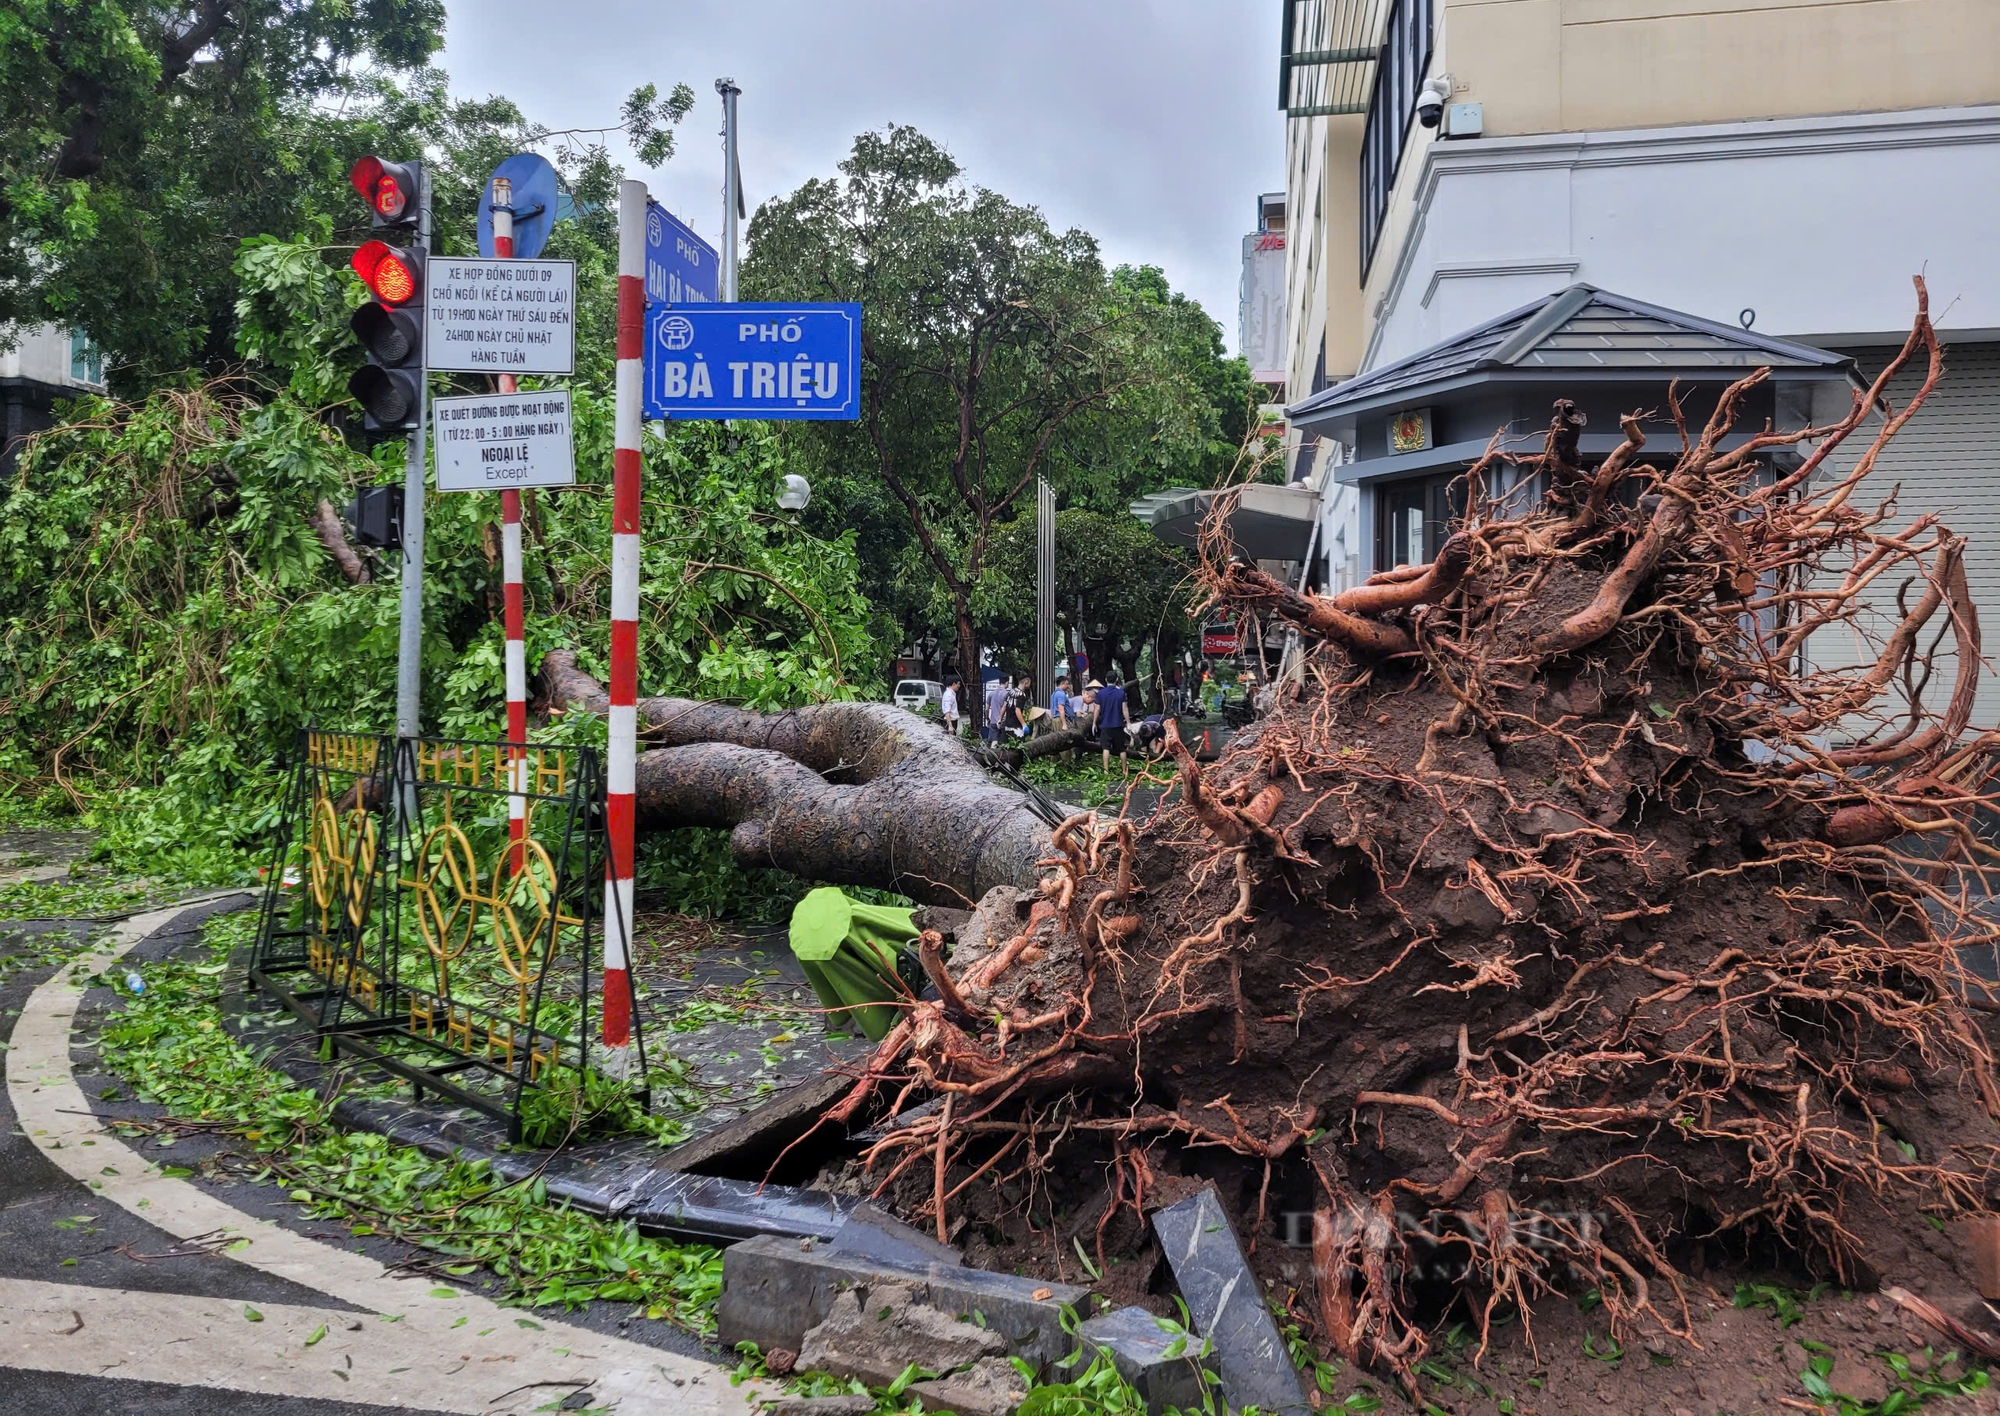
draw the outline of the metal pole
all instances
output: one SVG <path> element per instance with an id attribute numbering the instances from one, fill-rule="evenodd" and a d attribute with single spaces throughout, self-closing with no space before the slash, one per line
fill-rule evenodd
<path id="1" fill-rule="evenodd" d="M 405 485 L 402 524 L 402 566 L 397 683 L 396 731 L 399 739 L 413 739 L 420 734 L 421 667 L 427 412 L 427 348 L 417 390 L 417 426 L 407 439 Z M 431 236 L 431 182 L 427 168 L 420 179 L 418 246 L 428 253 Z M 414 814 L 414 785 L 405 783 L 401 795 L 406 820 Z"/>
<path id="2" fill-rule="evenodd" d="M 521 518 L 522 502 L 519 489 L 502 489 L 502 531 L 504 660 L 507 742 L 518 746 L 508 748 L 510 875 L 519 875 L 524 868 L 527 828 L 526 757 L 527 723 Z M 492 195 L 492 225 L 495 256 L 511 258 L 514 254 L 511 180 L 495 177 Z M 519 389 L 516 376 L 502 373 L 496 377 L 500 393 L 513 393 Z"/>
<path id="3" fill-rule="evenodd" d="M 726 77 L 715 80 L 715 88 L 722 98 L 724 122 L 722 131 L 724 151 L 724 204 L 720 280 L 720 302 L 737 302 L 738 221 L 744 209 L 737 150 L 737 99 L 741 92 L 732 79 Z"/>
<path id="4" fill-rule="evenodd" d="M 605 898 L 602 1033 L 608 1074 L 623 1076 L 630 1036 L 631 989 L 628 969 L 634 909 L 636 710 L 642 460 L 642 359 L 647 188 L 641 181 L 624 180 L 620 191 L 616 336 L 612 544 L 606 786 L 606 820 L 609 851 Z"/>
<path id="5" fill-rule="evenodd" d="M 1042 706 L 1048 706 L 1055 682 L 1055 493 L 1045 478 L 1037 478 L 1037 568 L 1035 682 L 1036 700 Z"/>

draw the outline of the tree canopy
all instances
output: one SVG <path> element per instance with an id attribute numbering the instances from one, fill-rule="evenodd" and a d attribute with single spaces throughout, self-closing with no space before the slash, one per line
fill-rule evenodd
<path id="1" fill-rule="evenodd" d="M 1107 271 L 1094 238 L 1079 230 L 1056 231 L 1037 210 L 967 181 L 944 147 L 910 127 L 860 134 L 836 178 L 815 179 L 760 208 L 751 224 L 742 284 L 750 298 L 862 301 L 864 308 L 862 417 L 858 425 L 812 425 L 794 436 L 817 478 L 843 484 L 826 509 L 886 521 L 885 511 L 900 510 L 905 536 L 876 550 L 876 574 L 903 578 L 919 567 L 941 583 L 963 665 L 978 665 L 981 650 L 973 602 L 996 529 L 1014 516 L 1040 477 L 1067 500 L 1109 512 L 1140 491 L 1193 475 L 1226 456 L 1225 402 L 1235 397 L 1214 323 L 1152 269 Z M 1237 425 L 1248 418 L 1248 377 Z"/>

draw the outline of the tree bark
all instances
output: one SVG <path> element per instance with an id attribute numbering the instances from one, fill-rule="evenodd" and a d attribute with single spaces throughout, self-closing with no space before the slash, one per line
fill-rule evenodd
<path id="1" fill-rule="evenodd" d="M 1025 797 L 988 779 L 967 748 L 935 725 L 887 703 L 828 703 L 772 714 L 686 699 L 663 697 L 640 700 L 637 714 L 645 749 L 636 762 L 637 819 L 642 830 L 702 826 L 730 828 L 734 857 L 746 867 L 778 867 L 808 879 L 892 889 L 922 903 L 968 908 L 996 885 L 1030 885 L 1049 846 L 1049 830 L 1029 809 Z M 541 671 L 553 705 L 601 713 L 609 706 L 602 686 L 576 666 L 572 653 L 547 654 Z"/>
<path id="2" fill-rule="evenodd" d="M 328 500 L 320 499 L 310 519 L 316 534 L 350 585 L 370 584 L 372 578 L 369 568 L 352 548 L 340 523 L 338 515 Z"/>

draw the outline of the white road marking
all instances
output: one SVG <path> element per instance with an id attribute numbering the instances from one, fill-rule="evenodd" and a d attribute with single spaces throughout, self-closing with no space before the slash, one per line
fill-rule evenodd
<path id="1" fill-rule="evenodd" d="M 345 1333 L 378 1372 L 406 1363 L 374 1356 L 379 1334 L 412 1360 L 394 1402 L 450 1411 L 525 1411 L 549 1403 L 554 1387 L 530 1387 L 523 1406 L 465 1405 L 468 1371 L 459 1369 L 468 1331 L 493 1330 L 485 1342 L 504 1345 L 505 1386 L 590 1380 L 594 1397 L 624 1412 L 741 1413 L 751 1410 L 752 1387 L 731 1388 L 723 1371 L 702 1361 L 579 1328 L 457 1290 L 449 1300 L 429 1297 L 430 1282 L 394 1277 L 374 1259 L 302 1236 L 244 1212 L 185 1180 L 168 1176 L 98 1123 L 72 1074 L 69 1055 L 72 1024 L 88 981 L 185 908 L 180 905 L 130 918 L 34 990 L 24 1004 L 5 1058 L 8 1094 L 23 1132 L 48 1159 L 100 1195 L 181 1240 L 223 1231 L 250 1241 L 228 1258 L 396 1321 L 367 1317 L 362 1334 Z M 233 1353 L 219 1351 L 203 1370 L 225 1375 L 241 1366 L 240 1379 L 218 1375 L 184 1380 L 251 1390 L 295 1390 L 243 1384 L 266 1376 L 258 1350 L 275 1346 L 234 1300 L 174 1298 L 170 1302 L 222 1313 L 222 1332 L 231 1312 L 240 1326 Z M 137 1373 L 99 1370 L 119 1355 L 109 1351 L 98 1369 L 71 1366 L 47 1328 L 26 1320 L 0 1327 L 0 1366 L 112 1375 Z M 161 1297 L 68 1285 L 34 1285 L 65 1291 L 62 1328 L 86 1296 L 110 1292 L 137 1305 Z M 330 1335 L 355 1317 L 286 1306 L 288 1339 L 297 1322 L 313 1317 L 294 1337 L 300 1343 L 316 1322 L 326 1320 Z M 368 1401 L 349 1383 L 328 1375 L 328 1394 Z M 522 1317 L 539 1325 L 539 1331 L 516 1325 Z"/>

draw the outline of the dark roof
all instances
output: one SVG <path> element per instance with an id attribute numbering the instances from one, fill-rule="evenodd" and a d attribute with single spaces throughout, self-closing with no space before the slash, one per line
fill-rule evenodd
<path id="1" fill-rule="evenodd" d="M 1286 408 L 1286 416 L 1296 423 L 1324 421 L 1330 414 L 1349 414 L 1383 406 L 1407 407 L 1419 392 L 1438 391 L 1502 371 L 1549 375 L 1718 376 L 1763 366 L 1843 375 L 1853 362 L 1845 355 L 1761 335 L 1620 296 L 1580 283 L 1503 315 L 1406 358 L 1324 390 Z"/>

